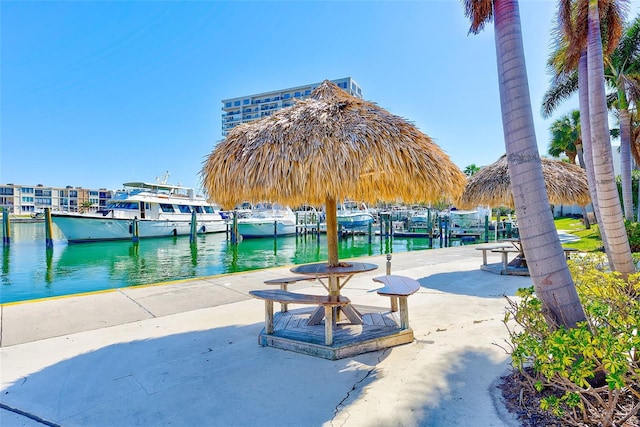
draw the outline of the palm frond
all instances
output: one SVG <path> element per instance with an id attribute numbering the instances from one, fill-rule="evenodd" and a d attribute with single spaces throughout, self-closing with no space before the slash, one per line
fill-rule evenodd
<path id="1" fill-rule="evenodd" d="M 559 8 L 556 19 L 560 28 L 562 33 L 567 40 L 574 40 L 575 24 L 573 18 L 574 2 L 570 0 L 561 0 L 559 3 Z"/>
<path id="2" fill-rule="evenodd" d="M 578 74 L 575 70 L 570 73 L 558 75 L 552 82 L 550 87 L 543 96 L 541 112 L 543 117 L 547 118 L 551 116 L 561 103 L 572 96 L 578 89 Z"/>
<path id="3" fill-rule="evenodd" d="M 493 0 L 463 0 L 465 11 L 465 16 L 471 20 L 471 25 L 469 31 L 470 34 L 477 34 L 483 30 L 486 24 L 492 21 L 493 17 Z"/>
<path id="4" fill-rule="evenodd" d="M 627 0 L 599 0 L 598 2 L 600 17 L 601 32 L 603 44 L 603 55 L 610 55 L 617 47 L 625 27 L 625 19 L 629 9 Z"/>
<path id="5" fill-rule="evenodd" d="M 640 53 L 640 16 L 638 16 L 628 25 L 618 45 L 615 50 L 611 55 L 613 60 L 617 63 L 626 65 L 637 60 Z"/>
<path id="6" fill-rule="evenodd" d="M 556 28 L 552 33 L 554 37 L 563 48 L 563 71 L 566 72 L 577 68 L 579 60 L 582 50 L 586 48 L 586 22 L 581 22 L 579 18 L 581 16 L 578 12 L 580 5 L 578 1 L 574 0 L 561 0 L 559 4 L 559 9 L 557 15 L 557 24 Z"/>
<path id="7" fill-rule="evenodd" d="M 628 94 L 629 100 L 633 102 L 636 107 L 640 104 L 640 73 L 631 73 L 625 75 L 625 84 L 626 90 Z"/>

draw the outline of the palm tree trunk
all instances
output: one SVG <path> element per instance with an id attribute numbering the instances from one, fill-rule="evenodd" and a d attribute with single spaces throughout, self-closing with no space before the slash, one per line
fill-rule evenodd
<path id="1" fill-rule="evenodd" d="M 576 145 L 576 153 L 578 160 L 579 166 L 583 169 L 585 169 L 585 161 L 583 151 L 583 146 L 581 142 Z M 590 221 L 588 215 L 587 206 L 582 206 L 583 221 L 586 229 L 591 229 Z"/>
<path id="2" fill-rule="evenodd" d="M 586 318 L 568 268 L 553 220 L 542 171 L 541 162 L 537 146 L 526 71 L 518 4 L 517 0 L 494 0 L 495 41 L 503 126 L 509 173 L 523 248 L 536 293 L 542 302 L 545 316 L 550 324 L 572 327 Z"/>
<path id="3" fill-rule="evenodd" d="M 638 202 L 636 218 L 637 218 L 640 223 L 640 182 L 638 183 L 637 200 Z M 635 169 L 638 169 L 638 166 L 636 165 Z"/>
<path id="4" fill-rule="evenodd" d="M 631 170 L 631 150 L 630 146 L 631 134 L 631 125 L 629 111 L 621 106 L 619 109 L 620 135 L 621 178 L 624 213 L 625 218 L 630 221 L 634 221 L 633 197 L 632 193 Z"/>
<path id="5" fill-rule="evenodd" d="M 606 236 L 606 230 L 602 223 L 596 188 L 596 178 L 593 163 L 593 153 L 590 122 L 589 117 L 589 99 L 588 74 L 588 62 L 587 51 L 585 47 L 581 55 L 579 65 L 579 102 L 581 114 L 581 137 L 583 140 L 583 149 L 585 165 L 594 214 L 602 242 L 605 249 L 605 253 L 609 254 L 608 243 Z"/>
<path id="6" fill-rule="evenodd" d="M 607 253 L 608 253 L 607 245 L 607 241 L 605 237 L 605 229 L 601 226 L 602 222 L 600 217 L 600 213 L 596 189 L 596 181 L 593 164 L 593 155 L 589 117 L 589 98 L 588 75 L 588 61 L 586 48 L 581 53 L 578 70 L 578 87 L 581 129 L 581 136 L 583 148 L 583 154 L 584 166 L 587 176 L 594 214 L 596 222 L 599 226 L 599 232 Z"/>
<path id="7" fill-rule="evenodd" d="M 598 205 L 600 213 L 600 226 L 604 231 L 607 253 L 611 269 L 626 274 L 635 272 L 629 244 L 623 219 L 619 196 L 613 170 L 612 151 L 609 134 L 608 117 L 604 84 L 604 71 L 598 7 L 598 0 L 589 0 L 589 21 L 587 54 L 588 70 L 589 116 L 591 136 L 593 167 L 595 178 Z"/>

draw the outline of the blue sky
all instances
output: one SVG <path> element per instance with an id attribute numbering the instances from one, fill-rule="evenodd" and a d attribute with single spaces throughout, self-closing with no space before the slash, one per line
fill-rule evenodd
<path id="1" fill-rule="evenodd" d="M 362 86 L 364 98 L 415 123 L 423 132 L 432 137 L 461 169 L 473 163 L 480 166 L 492 163 L 504 152 L 492 24 L 479 35 L 468 35 L 468 24 L 459 0 L 314 2 L 310 1 L 186 1 L 0 1 L 0 183 L 118 189 L 126 181 L 151 181 L 169 170 L 171 182 L 200 188 L 199 172 L 205 157 L 221 139 L 221 99 L 234 97 L 350 76 Z M 520 6 L 528 74 L 540 153 L 546 153 L 550 122 L 578 106 L 575 99 L 563 105 L 552 119 L 543 120 L 539 112 L 541 99 L 550 79 L 545 68 L 556 1 L 521 0 Z"/>

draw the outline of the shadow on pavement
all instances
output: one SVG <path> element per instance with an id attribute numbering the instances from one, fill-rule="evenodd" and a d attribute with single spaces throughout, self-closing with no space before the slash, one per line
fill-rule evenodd
<path id="1" fill-rule="evenodd" d="M 357 397 L 363 386 L 376 380 L 375 365 L 389 353 L 376 352 L 336 361 L 331 361 L 276 349 L 260 347 L 256 341 L 261 325 L 223 327 L 204 331 L 184 333 L 158 338 L 114 344 L 61 361 L 16 381 L 2 392 L 2 404 L 31 414 L 49 422 L 66 426 L 163 425 L 295 425 L 300 419 L 309 425 L 319 425 L 330 420 L 340 402 L 349 395 Z"/>

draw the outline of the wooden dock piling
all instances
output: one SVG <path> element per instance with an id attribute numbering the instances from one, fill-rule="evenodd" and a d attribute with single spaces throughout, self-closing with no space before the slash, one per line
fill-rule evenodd
<path id="1" fill-rule="evenodd" d="M 137 217 L 135 217 L 132 224 L 132 242 L 136 243 L 139 242 L 139 225 L 138 221 L 139 221 Z"/>
<path id="2" fill-rule="evenodd" d="M 3 246 L 9 246 L 10 244 L 10 237 L 11 233 L 10 226 L 9 212 L 7 208 L 3 208 L 3 217 L 2 215 L 3 221 L 2 219 L 3 225 Z"/>
<path id="3" fill-rule="evenodd" d="M 197 215 L 195 210 L 193 210 L 191 215 L 190 234 L 190 244 L 193 245 L 196 243 L 197 233 Z"/>
<path id="4" fill-rule="evenodd" d="M 45 213 L 45 241 L 46 247 L 47 249 L 51 249 L 53 248 L 52 225 L 52 221 L 51 212 L 50 208 L 46 208 L 44 209 Z"/>
<path id="5" fill-rule="evenodd" d="M 231 240 L 232 245 L 233 244 L 237 244 L 239 243 L 238 232 L 238 214 L 234 209 L 232 219 Z"/>
<path id="6" fill-rule="evenodd" d="M 487 243 L 489 242 L 489 216 L 485 214 L 484 234 L 485 235 L 484 239 L 484 242 Z"/>

